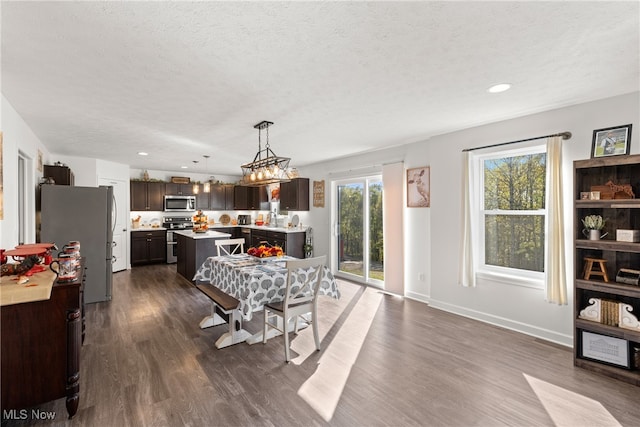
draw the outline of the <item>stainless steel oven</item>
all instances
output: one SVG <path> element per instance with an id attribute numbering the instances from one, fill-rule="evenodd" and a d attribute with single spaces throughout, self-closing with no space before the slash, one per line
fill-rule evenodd
<path id="1" fill-rule="evenodd" d="M 166 239 L 167 263 L 177 263 L 177 240 L 174 231 L 177 230 L 187 230 L 193 228 L 193 222 L 191 217 L 163 217 L 163 227 L 167 228 Z"/>

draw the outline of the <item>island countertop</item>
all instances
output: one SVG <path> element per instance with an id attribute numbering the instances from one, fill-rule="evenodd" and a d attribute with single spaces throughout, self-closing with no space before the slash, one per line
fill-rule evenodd
<path id="1" fill-rule="evenodd" d="M 177 230 L 173 233 L 180 235 L 193 239 L 211 239 L 230 238 L 233 236 L 229 233 L 225 233 L 212 230 L 209 230 L 203 233 L 196 233 L 191 230 Z"/>

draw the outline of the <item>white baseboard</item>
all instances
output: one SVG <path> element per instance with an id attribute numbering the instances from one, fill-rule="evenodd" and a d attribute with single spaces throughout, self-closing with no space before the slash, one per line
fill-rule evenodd
<path id="1" fill-rule="evenodd" d="M 405 297 L 428 304 L 431 307 L 473 319 L 542 339 L 571 348 L 573 348 L 573 336 L 560 333 L 535 326 L 515 321 L 487 313 L 477 311 L 432 299 L 425 295 L 413 292 L 407 292 Z"/>

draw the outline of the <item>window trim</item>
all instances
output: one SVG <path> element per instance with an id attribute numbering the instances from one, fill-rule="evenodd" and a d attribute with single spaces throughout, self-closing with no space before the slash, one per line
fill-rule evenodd
<path id="1" fill-rule="evenodd" d="M 478 240 L 474 244 L 474 251 L 477 255 L 476 272 L 476 277 L 481 280 L 490 280 L 501 284 L 521 286 L 538 289 L 544 289 L 545 273 L 507 267 L 489 265 L 485 264 L 485 216 L 498 214 L 515 215 L 542 215 L 545 230 L 544 255 L 546 264 L 547 217 L 548 213 L 545 201 L 545 208 L 527 211 L 499 210 L 484 210 L 484 162 L 488 160 L 525 155 L 547 153 L 546 144 L 538 143 L 530 146 L 513 149 L 498 149 L 488 153 L 476 155 L 473 164 L 473 171 L 474 181 L 478 184 L 473 188 L 475 203 L 475 212 L 473 216 L 478 232 Z M 545 192 L 547 184 L 545 171 Z"/>

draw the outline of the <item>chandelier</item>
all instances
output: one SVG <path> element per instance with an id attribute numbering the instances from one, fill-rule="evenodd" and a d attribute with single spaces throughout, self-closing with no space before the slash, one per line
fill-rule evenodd
<path id="1" fill-rule="evenodd" d="M 242 181 L 242 185 L 249 186 L 259 186 L 274 183 L 285 182 L 291 180 L 288 173 L 290 158 L 282 157 L 278 156 L 270 149 L 268 129 L 274 122 L 263 121 L 253 126 L 259 131 L 259 149 L 252 162 L 241 165 L 243 174 Z M 266 144 L 264 149 L 262 149 L 261 140 L 261 133 L 263 129 L 266 131 Z"/>

